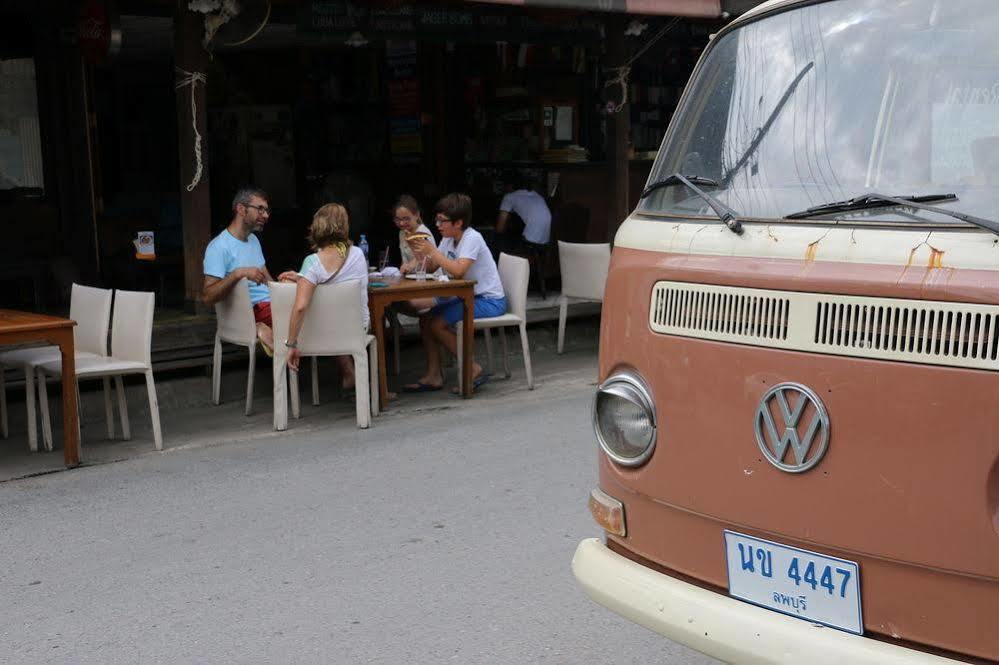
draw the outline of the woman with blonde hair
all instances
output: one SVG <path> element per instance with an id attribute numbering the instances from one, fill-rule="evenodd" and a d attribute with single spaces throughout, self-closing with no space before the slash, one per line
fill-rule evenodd
<path id="1" fill-rule="evenodd" d="M 362 319 L 366 328 L 370 324 L 367 300 L 368 266 L 363 252 L 352 244 L 349 235 L 349 219 L 346 209 L 338 203 L 327 203 L 315 213 L 309 228 L 307 238 L 314 252 L 306 258 L 299 273 L 287 272 L 281 275 L 281 281 L 295 281 L 297 285 L 296 298 L 290 317 L 289 336 L 285 343 L 288 348 L 288 366 L 296 372 L 299 367 L 300 353 L 297 347 L 297 342 L 305 314 L 309 307 L 316 288 L 321 285 L 356 280 L 362 281 L 361 302 Z M 354 369 L 350 356 L 338 356 L 344 390 L 354 388 Z"/>

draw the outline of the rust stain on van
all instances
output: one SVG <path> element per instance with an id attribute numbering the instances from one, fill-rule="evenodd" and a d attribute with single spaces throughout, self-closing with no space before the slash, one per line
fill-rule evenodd
<path id="1" fill-rule="evenodd" d="M 928 263 L 928 267 L 933 268 L 942 268 L 943 266 L 942 262 L 944 251 L 938 249 L 930 246 L 931 252 Z"/>
<path id="2" fill-rule="evenodd" d="M 930 253 L 926 264 L 928 268 L 943 268 L 943 256 L 946 252 L 929 244 L 928 240 L 932 234 L 932 230 L 924 240 L 911 249 L 906 264 L 906 268 L 912 266 L 918 251 L 924 245 L 929 248 Z"/>
<path id="3" fill-rule="evenodd" d="M 805 256 L 806 261 L 812 262 L 816 260 L 817 249 L 820 242 L 828 236 L 832 229 L 828 229 L 821 237 L 807 245 Z"/>
<path id="4" fill-rule="evenodd" d="M 927 234 L 926 238 L 915 246 L 911 248 L 906 264 L 906 268 L 910 267 L 913 263 L 916 253 L 923 245 L 928 245 L 928 241 L 932 234 L 932 231 Z"/>
<path id="5" fill-rule="evenodd" d="M 820 239 L 813 242 L 808 245 L 806 250 L 805 257 L 807 261 L 815 261 L 817 249 L 819 242 L 822 240 Z"/>

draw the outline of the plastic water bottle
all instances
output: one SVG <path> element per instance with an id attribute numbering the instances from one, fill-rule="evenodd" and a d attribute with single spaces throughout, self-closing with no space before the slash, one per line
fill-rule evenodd
<path id="1" fill-rule="evenodd" d="M 370 261 L 368 260 L 369 254 L 369 245 L 365 234 L 361 234 L 360 239 L 358 245 L 365 257 L 366 262 L 370 264 Z"/>

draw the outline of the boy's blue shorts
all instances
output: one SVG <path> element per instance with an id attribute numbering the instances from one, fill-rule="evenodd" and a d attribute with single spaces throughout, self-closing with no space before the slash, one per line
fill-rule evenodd
<path id="1" fill-rule="evenodd" d="M 453 326 L 462 321 L 464 308 L 462 299 L 457 297 L 435 298 L 437 304 L 430 310 L 430 314 L 440 316 L 446 321 L 449 326 Z M 474 318 L 481 318 L 495 317 L 507 313 L 507 298 L 496 298 L 481 296 L 474 296 Z"/>

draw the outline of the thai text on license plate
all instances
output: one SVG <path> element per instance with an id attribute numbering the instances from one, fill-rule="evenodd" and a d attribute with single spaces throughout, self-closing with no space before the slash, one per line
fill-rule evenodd
<path id="1" fill-rule="evenodd" d="M 724 533 L 730 595 L 760 606 L 817 623 L 858 634 L 863 634 L 859 573 L 859 566 L 853 562 L 800 549 L 726 530 Z"/>

